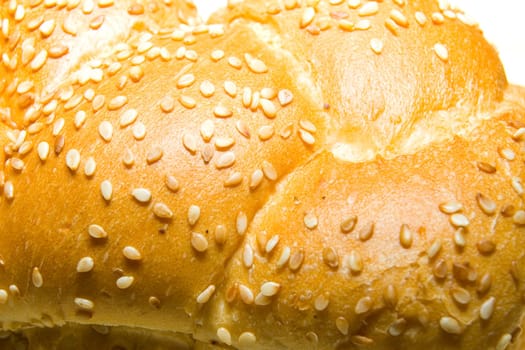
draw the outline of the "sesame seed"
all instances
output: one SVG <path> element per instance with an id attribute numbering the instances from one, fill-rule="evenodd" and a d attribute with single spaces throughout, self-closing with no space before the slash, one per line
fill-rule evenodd
<path id="1" fill-rule="evenodd" d="M 94 302 L 88 299 L 82 298 L 75 298 L 74 301 L 75 305 L 82 310 L 88 311 L 92 311 L 94 308 Z"/>
<path id="2" fill-rule="evenodd" d="M 523 195 L 524 191 L 523 184 L 522 186 L 521 179 L 518 177 L 513 177 L 511 181 L 512 186 L 518 195 Z"/>
<path id="3" fill-rule="evenodd" d="M 316 215 L 312 213 L 308 213 L 304 216 L 303 221 L 305 225 L 308 229 L 312 230 L 316 228 L 318 224 L 318 220 Z"/>
<path id="4" fill-rule="evenodd" d="M 253 293 L 250 288 L 246 286 L 243 284 L 239 284 L 238 288 L 241 299 L 245 304 L 253 304 L 254 300 L 254 296 Z"/>
<path id="5" fill-rule="evenodd" d="M 436 278 L 441 279 L 445 278 L 447 274 L 448 270 L 448 268 L 446 262 L 442 259 L 441 259 L 437 261 L 433 269 L 433 273 Z"/>
<path id="6" fill-rule="evenodd" d="M 66 164 L 69 169 L 74 172 L 79 168 L 81 156 L 79 151 L 75 149 L 72 149 L 67 152 L 66 157 Z"/>
<path id="7" fill-rule="evenodd" d="M 201 210 L 199 206 L 193 205 L 191 205 L 188 210 L 188 224 L 189 222 L 190 226 L 194 226 L 197 222 L 199 219 L 201 214 Z"/>
<path id="8" fill-rule="evenodd" d="M 262 125 L 258 130 L 258 136 L 261 141 L 266 141 L 270 139 L 274 135 L 275 131 L 273 126 L 271 125 Z"/>
<path id="9" fill-rule="evenodd" d="M 482 240 L 476 244 L 477 248 L 480 253 L 481 254 L 485 255 L 489 255 L 493 253 L 496 249 L 496 245 L 493 241 L 489 240 Z"/>
<path id="10" fill-rule="evenodd" d="M 250 181 L 250 185 L 249 183 L 250 190 L 254 190 L 258 188 L 262 182 L 264 175 L 263 171 L 261 169 L 257 169 L 251 174 Z"/>
<path id="11" fill-rule="evenodd" d="M 84 273 L 92 271 L 92 270 L 94 267 L 94 262 L 93 258 L 89 257 L 84 257 L 82 258 L 81 258 L 77 264 L 77 265 L 76 269 L 78 273 Z"/>
<path id="12" fill-rule="evenodd" d="M 188 87 L 192 85 L 195 81 L 195 77 L 194 75 L 190 73 L 191 74 L 185 74 L 179 78 L 176 85 L 179 89 Z"/>
<path id="13" fill-rule="evenodd" d="M 495 166 L 491 164 L 484 162 L 477 162 L 477 166 L 479 170 L 488 174 L 492 174 L 496 173 L 497 170 Z"/>
<path id="14" fill-rule="evenodd" d="M 460 248 L 464 248 L 466 244 L 466 239 L 463 233 L 464 232 L 463 228 L 459 228 L 461 229 L 456 230 L 454 234 L 454 243 Z"/>
<path id="15" fill-rule="evenodd" d="M 237 186 L 241 184 L 243 180 L 243 177 L 241 173 L 237 172 L 233 172 L 233 173 L 229 175 L 229 177 L 225 180 L 224 185 L 226 187 L 233 187 Z"/>
<path id="16" fill-rule="evenodd" d="M 361 7 L 361 0 L 348 0 L 347 5 L 348 3 L 348 6 L 352 9 L 357 9 L 360 5 Z"/>
<path id="17" fill-rule="evenodd" d="M 219 169 L 223 169 L 231 167 L 235 162 L 236 158 L 234 153 L 230 151 L 223 153 L 222 153 L 217 159 L 215 163 L 216 168 Z"/>
<path id="18" fill-rule="evenodd" d="M 273 300 L 269 297 L 265 296 L 261 293 L 258 293 L 254 300 L 254 304 L 256 305 L 263 306 L 270 305 L 272 301 Z"/>
<path id="19" fill-rule="evenodd" d="M 48 52 L 45 50 L 41 50 L 33 59 L 30 64 L 30 68 L 34 71 L 37 71 L 41 69 L 46 62 L 48 57 Z"/>
<path id="20" fill-rule="evenodd" d="M 53 128 L 52 135 L 55 136 L 59 135 L 62 131 L 65 124 L 65 120 L 62 118 L 58 118 L 53 125 Z"/>
<path id="21" fill-rule="evenodd" d="M 56 155 L 59 155 L 62 151 L 65 145 L 65 137 L 62 135 L 60 135 L 56 137 L 54 147 L 54 151 Z"/>
<path id="22" fill-rule="evenodd" d="M 6 181 L 4 184 L 4 196 L 5 196 L 7 200 L 12 200 L 14 197 L 14 186 L 12 182 L 10 181 Z"/>
<path id="23" fill-rule="evenodd" d="M 409 228 L 406 224 L 401 225 L 400 236 L 400 241 L 401 245 L 405 248 L 410 248 L 413 242 L 413 234 Z"/>
<path id="24" fill-rule="evenodd" d="M 100 186 L 101 195 L 105 201 L 109 201 L 112 199 L 113 189 L 112 183 L 108 180 L 103 180 Z"/>
<path id="25" fill-rule="evenodd" d="M 501 156 L 503 158 L 509 161 L 513 161 L 516 159 L 516 155 L 514 151 L 513 150 L 508 148 L 503 148 L 505 149 L 499 149 L 499 153 Z"/>
<path id="26" fill-rule="evenodd" d="M 349 323 L 347 319 L 341 316 L 335 320 L 336 328 L 344 335 L 348 335 L 349 327 Z"/>
<path id="27" fill-rule="evenodd" d="M 396 288 L 391 284 L 389 284 L 384 292 L 383 298 L 385 302 L 388 306 L 392 308 L 395 307 L 398 302 L 398 298 Z"/>
<path id="28" fill-rule="evenodd" d="M 401 318 L 396 320 L 390 325 L 388 329 L 388 333 L 392 336 L 396 337 L 399 336 L 404 333 L 405 329 L 406 329 L 407 323 L 405 319 Z"/>
<path id="29" fill-rule="evenodd" d="M 321 311 L 325 310 L 328 306 L 330 301 L 329 300 L 325 295 L 321 294 L 316 298 L 314 302 L 314 306 L 315 310 L 320 311 Z"/>
<path id="30" fill-rule="evenodd" d="M 293 94 L 290 90 L 284 89 L 283 89 L 279 91 L 277 96 L 278 98 L 278 100 L 282 107 L 284 107 L 290 104 L 293 100 Z"/>
<path id="31" fill-rule="evenodd" d="M 166 175 L 165 182 L 166 186 L 169 190 L 173 192 L 177 192 L 179 190 L 180 186 L 179 182 L 174 175 Z"/>
<path id="32" fill-rule="evenodd" d="M 290 257 L 288 264 L 289 268 L 293 271 L 297 271 L 301 266 L 303 262 L 304 258 L 304 254 L 302 250 L 301 250 L 294 252 Z"/>
<path id="33" fill-rule="evenodd" d="M 417 11 L 415 14 L 415 18 L 417 23 L 421 26 L 424 26 L 427 22 L 427 18 L 425 14 L 423 12 Z"/>
<path id="34" fill-rule="evenodd" d="M 93 157 L 89 157 L 85 163 L 84 172 L 87 177 L 92 177 L 94 174 L 96 170 L 96 162 Z"/>
<path id="35" fill-rule="evenodd" d="M 213 50 L 210 56 L 212 60 L 216 62 L 223 58 L 224 56 L 225 55 L 223 50 Z"/>
<path id="36" fill-rule="evenodd" d="M 455 201 L 451 201 L 449 202 L 443 203 L 439 205 L 439 210 L 445 214 L 453 214 L 458 212 L 463 209 L 463 207 L 461 203 Z"/>
<path id="37" fill-rule="evenodd" d="M 38 267 L 34 267 L 32 271 L 32 281 L 33 285 L 37 288 L 41 288 L 43 285 L 43 278 L 41 272 L 40 272 Z"/>
<path id="38" fill-rule="evenodd" d="M 342 221 L 340 225 L 340 229 L 342 233 L 349 233 L 355 228 L 357 221 L 357 217 L 355 216 L 350 216 Z"/>
<path id="39" fill-rule="evenodd" d="M 312 7 L 308 7 L 303 11 L 300 22 L 300 27 L 303 28 L 304 28 L 311 24 L 315 16 L 315 9 Z"/>
<path id="40" fill-rule="evenodd" d="M 172 211 L 166 204 L 159 202 L 160 203 L 156 203 L 153 207 L 153 212 L 155 216 L 161 219 L 170 219 L 174 216 Z"/>
<path id="41" fill-rule="evenodd" d="M 380 39 L 374 38 L 370 40 L 370 46 L 373 52 L 377 54 L 381 54 L 382 51 L 384 46 L 382 41 Z"/>
<path id="42" fill-rule="evenodd" d="M 254 91 L 251 97 L 251 103 L 248 107 L 253 111 L 256 111 L 257 109 L 260 105 L 260 99 L 261 101 L 260 92 L 258 91 Z"/>
<path id="43" fill-rule="evenodd" d="M 272 119 L 276 117 L 277 111 L 277 110 L 273 102 L 267 99 L 261 98 L 259 101 L 259 105 L 260 105 L 263 112 L 266 117 Z"/>
<path id="44" fill-rule="evenodd" d="M 111 141 L 113 134 L 113 128 L 112 124 L 108 121 L 104 121 L 99 124 L 99 126 L 98 130 L 100 135 L 104 141 L 109 142 Z"/>
<path id="45" fill-rule="evenodd" d="M 186 149 L 191 153 L 193 154 L 196 153 L 197 147 L 197 141 L 195 137 L 191 134 L 185 133 L 183 136 L 183 144 Z"/>
<path id="46" fill-rule="evenodd" d="M 114 4 L 114 0 L 98 0 L 98 6 L 102 8 L 104 7 L 108 7 L 113 5 Z"/>
<path id="47" fill-rule="evenodd" d="M 247 125 L 244 121 L 239 120 L 239 121 L 236 122 L 236 128 L 239 133 L 243 136 L 248 139 L 251 137 L 250 131 Z"/>
<path id="48" fill-rule="evenodd" d="M 128 259 L 133 261 L 137 261 L 142 260 L 142 256 L 140 252 L 135 247 L 131 246 L 127 246 L 123 248 L 123 255 Z"/>
<path id="49" fill-rule="evenodd" d="M 218 328 L 216 333 L 219 340 L 223 343 L 229 346 L 232 344 L 231 334 L 230 333 L 226 328 L 222 327 L 221 327 L 219 328 Z"/>
<path id="50" fill-rule="evenodd" d="M 235 139 L 234 139 L 230 137 L 217 137 L 215 140 L 215 145 L 218 150 L 223 150 L 227 149 L 231 147 L 235 144 Z"/>
<path id="51" fill-rule="evenodd" d="M 133 153 L 132 152 L 129 148 L 127 148 L 122 158 L 122 161 L 125 166 L 129 168 L 130 167 L 132 167 L 135 162 L 135 158 Z"/>
<path id="52" fill-rule="evenodd" d="M 247 215 L 243 212 L 239 212 L 236 219 L 236 228 L 237 232 L 239 235 L 243 235 L 245 234 L 248 227 L 248 219 Z"/>
<path id="53" fill-rule="evenodd" d="M 106 238 L 108 235 L 106 231 L 100 226 L 95 224 L 93 224 L 88 227 L 88 234 L 93 238 L 97 239 Z"/>
<path id="54" fill-rule="evenodd" d="M 142 203 L 146 203 L 150 201 L 152 196 L 150 191 L 144 188 L 135 188 L 137 189 L 133 189 L 131 194 L 137 201 Z"/>
<path id="55" fill-rule="evenodd" d="M 215 242 L 220 245 L 226 243 L 227 234 L 226 227 L 223 225 L 217 225 L 215 228 Z"/>
<path id="56" fill-rule="evenodd" d="M 438 43 L 434 45 L 434 50 L 436 54 L 441 60 L 445 62 L 448 61 L 449 56 L 448 49 L 442 44 Z"/>
<path id="57" fill-rule="evenodd" d="M 264 160 L 262 164 L 262 170 L 264 174 L 264 175 L 268 180 L 273 181 L 277 180 L 278 177 L 277 172 L 277 171 L 273 165 L 269 162 L 265 160 Z"/>
<path id="58" fill-rule="evenodd" d="M 328 265 L 329 267 L 333 268 L 337 268 L 339 264 L 339 258 L 337 252 L 334 248 L 330 247 L 327 247 L 323 249 L 322 255 L 324 263 Z"/>
<path id="59" fill-rule="evenodd" d="M 201 253 L 205 252 L 208 248 L 208 239 L 201 233 L 196 232 L 192 232 L 191 235 L 191 245 L 194 249 L 200 253 Z"/>
<path id="60" fill-rule="evenodd" d="M 361 16 L 371 16 L 377 14 L 379 10 L 379 6 L 377 2 L 373 1 L 369 1 L 361 6 L 358 11 L 358 15 Z"/>
<path id="61" fill-rule="evenodd" d="M 153 149 L 149 151 L 146 157 L 146 160 L 149 165 L 153 164 L 159 161 L 163 156 L 163 150 L 159 147 L 154 147 Z"/>
<path id="62" fill-rule="evenodd" d="M 243 263 L 246 268 L 251 268 L 253 264 L 254 260 L 254 253 L 252 248 L 250 244 L 246 244 L 244 247 L 243 254 Z"/>
<path id="63" fill-rule="evenodd" d="M 111 111 L 111 110 L 115 110 L 119 109 L 125 105 L 128 101 L 128 98 L 125 96 L 117 96 L 115 97 L 109 101 L 107 108 Z"/>
<path id="64" fill-rule="evenodd" d="M 4 289 L 0 289 L 0 304 L 2 304 L 2 305 L 7 303 L 8 297 L 7 291 Z"/>
<path id="65" fill-rule="evenodd" d="M 440 240 L 435 240 L 427 251 L 427 254 L 430 259 L 432 259 L 438 254 L 441 249 L 442 245 Z"/>
<path id="66" fill-rule="evenodd" d="M 452 293 L 451 293 L 453 298 L 457 303 L 462 305 L 466 305 L 470 302 L 471 298 L 470 294 L 466 289 L 458 287 L 456 287 L 452 289 Z"/>
<path id="67" fill-rule="evenodd" d="M 508 334 L 505 334 L 501 337 L 496 346 L 496 350 L 505 350 L 508 348 L 512 341 L 512 335 L 507 333 Z"/>
<path id="68" fill-rule="evenodd" d="M 368 224 L 367 225 L 367 226 L 361 230 L 360 229 L 359 235 L 359 239 L 364 242 L 368 240 L 373 236 L 375 228 L 375 224 L 373 222 Z"/>
<path id="69" fill-rule="evenodd" d="M 120 126 L 123 128 L 132 124 L 135 122 L 138 116 L 138 112 L 134 109 L 129 109 L 122 113 L 120 117 Z"/>
<path id="70" fill-rule="evenodd" d="M 209 285 L 206 289 L 199 294 L 196 299 L 196 302 L 200 304 L 204 304 L 208 302 L 214 293 L 216 289 L 215 285 Z"/>
<path id="71" fill-rule="evenodd" d="M 409 26 L 409 23 L 406 17 L 402 12 L 397 9 L 392 9 L 390 13 L 390 18 L 398 25 L 406 28 L 407 27 Z"/>
<path id="72" fill-rule="evenodd" d="M 469 219 L 464 215 L 462 214 L 457 213 L 452 215 L 451 214 L 450 221 L 455 227 L 467 227 L 470 223 Z"/>
<path id="73" fill-rule="evenodd" d="M 291 249 L 287 246 L 286 246 L 281 253 L 281 254 L 276 264 L 278 268 L 281 268 L 285 266 L 289 261 L 289 260 L 291 253 Z"/>
<path id="74" fill-rule="evenodd" d="M 355 23 L 351 21 L 344 19 L 340 19 L 338 23 L 339 28 L 345 31 L 351 32 L 352 31 L 355 29 Z"/>
<path id="75" fill-rule="evenodd" d="M 84 124 L 86 119 L 87 119 L 87 115 L 86 112 L 81 110 L 76 113 L 74 119 L 74 124 L 76 129 L 80 129 L 83 125 Z"/>
<path id="76" fill-rule="evenodd" d="M 356 314 L 362 314 L 368 312 L 372 307 L 372 300 L 371 298 L 367 296 L 360 299 L 357 303 L 354 310 Z"/>
<path id="77" fill-rule="evenodd" d="M 23 170 L 25 166 L 25 162 L 19 158 L 15 157 L 11 157 L 13 158 L 10 158 L 10 163 L 12 168 L 17 171 L 21 171 Z"/>
<path id="78" fill-rule="evenodd" d="M 486 321 L 490 319 L 492 316 L 494 311 L 495 305 L 495 297 L 491 297 L 488 299 L 481 305 L 479 313 L 481 319 Z"/>
<path id="79" fill-rule="evenodd" d="M 215 88 L 213 84 L 210 81 L 206 80 L 201 83 L 199 89 L 201 93 L 204 97 L 210 97 L 214 94 L 215 90 Z"/>
<path id="80" fill-rule="evenodd" d="M 240 69 L 242 66 L 242 61 L 238 58 L 234 56 L 232 56 L 228 58 L 228 64 L 232 67 L 236 69 Z"/>
<path id="81" fill-rule="evenodd" d="M 496 203 L 489 198 L 484 195 L 480 193 L 476 194 L 476 199 L 479 206 L 484 213 L 488 215 L 492 215 L 496 212 L 497 208 L 497 207 Z"/>
<path id="82" fill-rule="evenodd" d="M 442 14 L 438 12 L 433 12 L 431 16 L 432 22 L 437 25 L 442 24 L 444 23 L 445 19 L 445 18 Z"/>
<path id="83" fill-rule="evenodd" d="M 278 283 L 270 281 L 271 282 L 265 282 L 261 287 L 261 292 L 264 296 L 271 297 L 277 294 L 279 291 L 281 287 L 282 286 Z"/>
<path id="84" fill-rule="evenodd" d="M 133 127 L 132 131 L 133 137 L 137 140 L 141 140 L 145 138 L 146 134 L 146 126 L 141 122 L 137 122 Z"/>
<path id="85" fill-rule="evenodd" d="M 347 257 L 347 262 L 350 269 L 352 273 L 360 273 L 363 269 L 363 261 L 361 256 L 361 254 L 354 250 L 353 249 Z"/>
<path id="86" fill-rule="evenodd" d="M 298 132 L 301 139 L 305 144 L 310 146 L 314 144 L 315 143 L 315 139 L 313 135 L 309 132 L 305 130 L 300 129 Z"/>
<path id="87" fill-rule="evenodd" d="M 12 284 L 10 285 L 9 286 L 9 292 L 14 296 L 18 296 L 20 295 L 20 291 L 18 287 L 16 285 Z"/>
<path id="88" fill-rule="evenodd" d="M 518 210 L 513 216 L 513 221 L 516 225 L 523 226 L 525 225 L 525 210 Z"/>
<path id="89" fill-rule="evenodd" d="M 232 116 L 233 115 L 233 111 L 229 108 L 221 104 L 218 104 L 213 110 L 214 115 L 219 118 L 227 118 Z"/>
<path id="90" fill-rule="evenodd" d="M 181 95 L 178 100 L 180 104 L 184 107 L 188 109 L 192 109 L 195 108 L 197 103 L 195 99 L 191 97 L 185 95 Z"/>
<path id="91" fill-rule="evenodd" d="M 261 97 L 266 99 L 270 100 L 276 97 L 277 96 L 277 92 L 275 89 L 267 87 L 266 87 L 262 89 L 261 88 L 260 95 Z"/>
<path id="92" fill-rule="evenodd" d="M 462 333 L 462 328 L 458 321 L 455 319 L 451 317 L 442 317 L 439 322 L 441 329 L 447 333 L 451 334 L 458 335 Z"/>
<path id="93" fill-rule="evenodd" d="M 264 73 L 268 71 L 268 69 L 265 63 L 259 59 L 258 59 L 247 53 L 244 56 L 245 60 L 247 63 L 248 67 L 252 72 L 257 73 Z"/>
<path id="94" fill-rule="evenodd" d="M 127 289 L 131 287 L 134 282 L 134 277 L 132 276 L 121 276 L 123 277 L 119 277 L 116 281 L 116 286 L 120 289 Z"/>

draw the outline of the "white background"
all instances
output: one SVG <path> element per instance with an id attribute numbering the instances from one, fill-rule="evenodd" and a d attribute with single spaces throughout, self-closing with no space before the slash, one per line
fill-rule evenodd
<path id="1" fill-rule="evenodd" d="M 525 1 L 521 0 L 455 0 L 454 3 L 464 10 L 469 16 L 477 20 L 489 41 L 496 46 L 500 54 L 506 70 L 509 81 L 525 86 Z M 215 9 L 226 4 L 226 0 L 194 0 L 198 7 L 202 17 L 205 18 Z"/>

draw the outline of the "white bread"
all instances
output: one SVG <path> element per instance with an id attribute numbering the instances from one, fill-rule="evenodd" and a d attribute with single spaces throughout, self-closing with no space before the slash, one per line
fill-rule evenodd
<path id="1" fill-rule="evenodd" d="M 11 2 L 2 3 L 2 18 L 8 19 L 7 34 L 20 28 L 20 39 L 9 47 L 9 35 L 0 42 L 2 54 L 20 58 L 25 35 L 47 50 L 69 37 L 69 52 L 34 69 L 23 64 L 10 72 L 5 63 L 0 88 L 0 164 L 0 323 L 3 329 L 0 345 L 8 349 L 21 344 L 33 349 L 105 348 L 168 349 L 174 348 L 321 349 L 521 349 L 525 293 L 525 214 L 523 200 L 523 141 L 525 137 L 525 89 L 508 85 L 496 52 L 461 12 L 434 1 L 253 1 L 231 4 L 203 26 L 188 1 L 172 2 L 166 12 L 143 13 L 137 23 L 125 10 L 134 2 L 100 2 L 97 11 L 109 11 L 96 39 L 106 41 L 98 53 L 56 29 L 50 35 L 28 31 L 25 19 L 16 22 Z M 71 10 L 43 1 L 27 12 L 61 21 L 68 10 L 83 13 L 79 1 Z"/>

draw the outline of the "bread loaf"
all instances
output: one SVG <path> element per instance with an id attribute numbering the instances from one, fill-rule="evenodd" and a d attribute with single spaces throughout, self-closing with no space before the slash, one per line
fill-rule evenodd
<path id="1" fill-rule="evenodd" d="M 509 85 L 496 51 L 485 40 L 480 29 L 456 7 L 432 0 L 345 1 L 329 0 L 232 2 L 203 25 L 190 1 L 137 2 L 85 1 L 10 1 L 1 3 L 0 143 L 3 147 L 0 157 L 0 344 L 3 348 L 64 349 L 385 349 L 521 349 L 525 294 L 525 211 L 523 199 L 525 120 L 525 88 Z M 69 33 L 67 18 L 78 16 L 78 31 Z M 52 58 L 57 46 L 68 47 Z"/>

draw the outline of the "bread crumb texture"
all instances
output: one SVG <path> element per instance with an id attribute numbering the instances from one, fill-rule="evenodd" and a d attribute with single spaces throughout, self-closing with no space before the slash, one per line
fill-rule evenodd
<path id="1" fill-rule="evenodd" d="M 521 332 L 525 298 L 525 219 L 524 191 L 525 88 L 508 85 L 496 51 L 486 42 L 478 26 L 459 9 L 441 0 L 259 0 L 233 1 L 203 24 L 191 0 L 11 0 L 0 2 L 0 343 L 1 349 L 338 349 L 519 350 L 524 346 Z"/>

